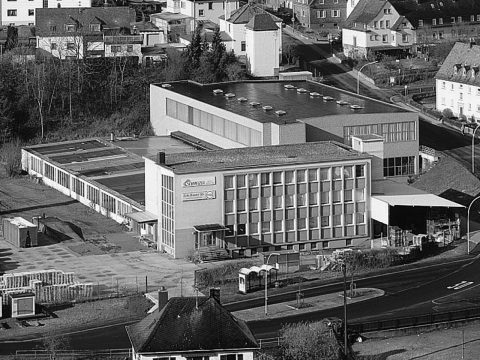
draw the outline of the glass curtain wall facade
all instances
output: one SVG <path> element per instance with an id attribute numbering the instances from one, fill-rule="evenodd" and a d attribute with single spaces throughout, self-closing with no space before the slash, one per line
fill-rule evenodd
<path id="1" fill-rule="evenodd" d="M 305 243 L 310 243 L 310 249 L 329 247 L 329 241 L 368 235 L 366 208 L 366 168 L 366 163 L 361 164 L 323 167 L 309 167 L 286 170 L 277 170 L 228 175 L 224 175 L 224 221 L 227 228 L 225 239 L 229 247 L 236 248 L 260 247 L 274 245 L 278 249 L 293 249 L 293 244 L 301 242 L 300 249 L 305 249 Z"/>
<path id="2" fill-rule="evenodd" d="M 164 246 L 168 246 L 169 248 L 174 249 L 175 245 L 175 238 L 174 234 L 175 230 L 174 223 L 174 178 L 170 176 L 164 175 L 162 173 L 161 188 L 161 204 L 162 208 L 161 217 L 161 241 Z"/>

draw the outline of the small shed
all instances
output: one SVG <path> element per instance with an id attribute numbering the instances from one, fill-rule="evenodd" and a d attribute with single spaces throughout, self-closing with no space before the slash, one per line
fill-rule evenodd
<path id="1" fill-rule="evenodd" d="M 6 240 L 13 245 L 17 247 L 22 248 L 30 247 L 38 245 L 37 234 L 38 233 L 36 225 L 32 223 L 21 217 L 14 217 L 10 218 L 4 218 L 2 222 L 3 224 L 3 235 Z"/>
<path id="2" fill-rule="evenodd" d="M 277 280 L 277 267 L 270 265 L 265 265 L 265 264 L 260 267 L 257 266 L 253 266 L 249 268 L 241 268 L 239 271 L 239 292 L 245 294 L 251 291 L 257 290 L 263 288 L 265 285 L 265 272 L 269 273 L 268 280 L 268 287 Z M 272 271 L 275 271 L 275 277 L 273 277 Z"/>
<path id="3" fill-rule="evenodd" d="M 17 318 L 33 316 L 35 315 L 35 294 L 31 292 L 27 292 L 23 293 L 19 293 L 9 294 L 9 297 L 11 309 L 11 318 Z"/>

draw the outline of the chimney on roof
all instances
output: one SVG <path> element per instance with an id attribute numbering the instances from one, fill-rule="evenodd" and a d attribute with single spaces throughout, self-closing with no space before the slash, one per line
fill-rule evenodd
<path id="1" fill-rule="evenodd" d="M 115 135 L 112 131 L 112 133 L 110 133 L 110 141 L 113 142 L 115 141 Z"/>
<path id="2" fill-rule="evenodd" d="M 161 311 L 165 306 L 168 302 L 168 290 L 164 287 L 162 285 L 158 291 L 158 311 Z"/>
<path id="3" fill-rule="evenodd" d="M 158 152 L 157 155 L 157 164 L 160 165 L 165 164 L 165 156 L 166 156 L 165 152 Z"/>
<path id="4" fill-rule="evenodd" d="M 210 288 L 210 298 L 214 298 L 219 304 L 220 302 L 220 288 Z"/>

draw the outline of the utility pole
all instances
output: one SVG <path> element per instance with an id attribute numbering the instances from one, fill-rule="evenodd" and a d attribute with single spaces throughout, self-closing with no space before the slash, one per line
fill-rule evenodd
<path id="1" fill-rule="evenodd" d="M 346 285 L 346 266 L 345 259 L 342 264 L 343 280 L 343 287 L 344 307 L 344 349 L 345 355 L 348 359 L 348 347 L 347 326 L 347 306 Z"/>

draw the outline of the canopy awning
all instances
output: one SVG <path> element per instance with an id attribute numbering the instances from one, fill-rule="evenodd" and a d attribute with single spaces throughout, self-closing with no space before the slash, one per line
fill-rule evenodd
<path id="1" fill-rule="evenodd" d="M 219 224 L 207 224 L 203 225 L 196 225 L 193 227 L 195 231 L 202 232 L 213 231 L 226 230 L 228 229 L 224 226 Z"/>
<path id="2" fill-rule="evenodd" d="M 459 208 L 463 208 L 464 206 L 438 196 L 431 194 L 417 194 L 413 195 L 375 195 L 371 197 L 386 203 L 391 206 L 409 206 L 413 207 L 417 206 L 430 207 L 436 207 Z"/>
<path id="3" fill-rule="evenodd" d="M 256 273 L 257 275 L 261 273 L 259 272 L 265 271 L 270 272 L 273 270 L 277 271 L 278 270 L 275 266 L 269 265 L 265 265 L 265 264 L 260 267 L 256 266 L 253 266 L 249 268 L 241 268 L 239 271 L 240 274 L 248 275 L 251 273 Z"/>
<path id="4" fill-rule="evenodd" d="M 125 217 L 129 218 L 133 220 L 138 223 L 158 222 L 158 217 L 155 215 L 147 211 L 142 211 L 140 212 L 134 212 L 125 214 Z"/>

